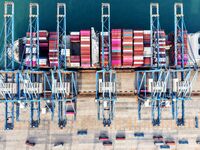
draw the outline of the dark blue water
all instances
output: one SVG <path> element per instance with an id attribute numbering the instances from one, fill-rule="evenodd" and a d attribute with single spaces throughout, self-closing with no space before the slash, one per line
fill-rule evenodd
<path id="1" fill-rule="evenodd" d="M 195 32 L 200 30 L 200 0 L 111 0 L 107 1 L 95 0 L 35 0 L 31 0 L 31 2 L 38 2 L 40 5 L 40 29 L 45 29 L 51 31 L 56 31 L 56 2 L 65 2 L 67 5 L 67 28 L 68 32 L 83 29 L 88 29 L 93 26 L 95 29 L 100 30 L 101 24 L 100 20 L 101 8 L 101 2 L 110 2 L 111 6 L 111 28 L 121 28 L 144 29 L 149 29 L 149 8 L 150 2 L 159 2 L 160 6 L 160 19 L 161 27 L 168 32 L 173 31 L 174 26 L 173 7 L 175 2 L 183 2 L 184 4 L 185 20 L 187 28 L 190 32 Z M 29 6 L 30 0 L 14 0 L 15 4 L 15 30 L 16 28 L 15 36 L 16 38 L 24 36 L 28 29 L 28 20 Z M 0 31 L 3 26 L 3 15 L 4 1 L 2 0 L 0 2 Z"/>

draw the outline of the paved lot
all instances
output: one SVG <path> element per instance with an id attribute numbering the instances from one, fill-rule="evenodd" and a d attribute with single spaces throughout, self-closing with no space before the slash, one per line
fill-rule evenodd
<path id="1" fill-rule="evenodd" d="M 135 97 L 131 96 L 120 96 L 116 105 L 116 109 L 115 118 L 110 127 L 103 127 L 102 122 L 97 120 L 96 105 L 92 96 L 81 96 L 78 100 L 77 121 L 68 121 L 67 127 L 61 130 L 57 126 L 57 114 L 55 114 L 55 118 L 53 122 L 50 121 L 50 114 L 41 115 L 42 120 L 39 128 L 35 129 L 29 128 L 28 120 L 29 118 L 29 111 L 25 109 L 21 110 L 22 114 L 20 117 L 21 121 L 15 123 L 15 129 L 11 131 L 3 131 L 3 106 L 0 106 L 1 113 L 0 116 L 1 121 L 0 126 L 0 150 L 51 150 L 56 149 L 63 150 L 61 149 L 72 150 L 99 150 L 104 149 L 129 150 L 155 150 L 159 149 L 159 146 L 155 146 L 152 137 L 155 133 L 163 135 L 164 139 L 171 138 L 175 139 L 176 145 L 170 149 L 185 150 L 200 150 L 200 145 L 196 145 L 196 139 L 200 134 L 200 129 L 196 129 L 195 126 L 194 118 L 200 111 L 200 102 L 198 97 L 194 97 L 193 101 L 187 102 L 186 111 L 186 123 L 185 127 L 177 127 L 174 120 L 171 119 L 171 108 L 166 108 L 162 113 L 162 119 L 160 127 L 152 127 L 150 119 L 151 112 L 149 107 L 142 110 L 142 116 L 143 120 L 139 121 L 137 119 L 137 102 Z M 109 139 L 114 143 L 110 146 L 103 146 L 102 142 L 98 140 L 100 132 L 107 132 Z M 127 139 L 120 141 L 115 139 L 115 135 L 119 132 L 125 133 Z M 182 145 L 178 144 L 178 140 L 185 137 L 189 141 L 189 145 Z M 78 136 L 77 131 L 81 129 L 88 129 L 88 134 L 83 136 Z M 27 146 L 24 142 L 28 139 L 36 143 L 35 147 Z M 134 132 L 144 132 L 144 138 L 138 138 L 134 137 Z M 55 142 L 64 142 L 64 147 L 54 147 Z"/>

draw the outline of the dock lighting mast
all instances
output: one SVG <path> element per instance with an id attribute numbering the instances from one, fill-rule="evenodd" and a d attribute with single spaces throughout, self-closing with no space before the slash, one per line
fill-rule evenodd
<path id="1" fill-rule="evenodd" d="M 60 128 L 62 128 L 66 126 L 67 122 L 68 120 L 69 122 L 71 117 L 73 121 L 74 120 L 76 119 L 76 112 L 77 94 L 78 96 L 77 87 L 77 73 L 73 71 L 70 71 L 66 70 L 67 66 L 66 53 L 66 4 L 64 3 L 57 3 L 57 38 L 58 46 L 57 46 L 59 53 L 58 60 L 58 68 L 51 71 L 52 85 L 52 103 L 54 107 L 55 99 L 58 107 L 58 124 Z M 53 109 L 53 116 L 54 114 L 54 108 Z"/>
<path id="2" fill-rule="evenodd" d="M 17 95 L 17 91 L 15 90 L 17 87 L 15 81 L 16 83 L 16 77 L 17 75 L 15 71 L 13 70 L 15 69 L 14 62 L 14 2 L 5 2 L 4 5 L 4 64 L 5 70 L 1 71 L 0 72 L 0 94 L 3 99 L 1 100 L 0 101 L 5 103 L 5 118 L 4 116 L 5 121 L 4 128 L 5 130 L 14 128 L 14 116 L 15 118 L 14 111 L 14 101 Z M 11 58 L 8 57 L 11 56 Z"/>
<path id="3" fill-rule="evenodd" d="M 151 3 L 150 6 L 150 19 L 151 39 L 151 46 L 152 56 L 157 56 L 153 58 L 155 59 L 154 62 L 152 57 L 151 62 L 151 67 L 147 70 L 138 69 L 136 72 L 137 87 L 138 103 L 138 119 L 141 120 L 141 110 L 143 105 L 149 107 L 147 106 L 151 106 L 152 111 L 151 116 L 151 118 L 153 126 L 157 125 L 159 126 L 160 125 L 161 115 L 161 104 L 166 102 L 167 98 L 167 90 L 169 79 L 169 71 L 165 70 L 165 68 L 166 64 L 161 64 L 160 61 L 160 48 L 159 44 L 160 38 L 160 34 L 161 28 L 160 30 L 159 13 L 159 4 L 157 3 Z"/>
<path id="4" fill-rule="evenodd" d="M 101 38 L 102 59 L 101 61 L 102 63 L 102 68 L 101 70 L 96 72 L 96 98 L 98 110 L 98 119 L 104 120 L 103 121 L 103 125 L 106 126 L 106 125 L 110 126 L 111 124 L 111 119 L 112 121 L 114 117 L 115 107 L 115 103 L 117 98 L 116 93 L 116 73 L 111 67 L 111 55 L 110 36 L 110 4 L 108 3 L 102 3 L 101 10 L 102 11 L 101 18 L 102 27 Z M 109 58 L 108 63 L 109 64 L 105 65 L 105 50 L 108 49 L 108 55 L 109 53 L 108 60 Z M 107 36 L 109 38 L 104 38 Z"/>
<path id="5" fill-rule="evenodd" d="M 172 100 L 175 101 L 175 109 L 174 106 L 174 102 L 171 104 L 173 104 L 172 108 L 174 108 L 173 111 L 173 116 L 175 111 L 175 116 L 176 122 L 178 126 L 186 124 L 185 123 L 185 101 L 187 100 L 191 100 L 191 96 L 192 88 L 193 83 L 197 77 L 198 71 L 198 67 L 196 62 L 194 56 L 190 56 L 188 49 L 187 30 L 185 26 L 184 19 L 183 4 L 181 3 L 175 3 L 174 8 L 174 53 L 175 57 L 174 62 L 175 68 L 171 69 L 172 83 L 173 87 L 172 88 Z M 191 49 L 191 54 L 193 54 L 193 52 Z M 189 61 L 189 57 L 190 59 L 192 62 Z M 191 72 L 194 71 L 194 73 Z M 193 62 L 194 64 L 191 63 Z"/>

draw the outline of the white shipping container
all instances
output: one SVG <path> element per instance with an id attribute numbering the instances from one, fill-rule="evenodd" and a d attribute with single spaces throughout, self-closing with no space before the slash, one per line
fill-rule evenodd
<path id="1" fill-rule="evenodd" d="M 107 54 L 109 54 L 109 52 L 106 52 L 104 51 L 105 56 Z M 102 55 L 102 52 L 101 53 Z"/>
<path id="2" fill-rule="evenodd" d="M 99 38 L 96 34 L 93 27 L 92 29 L 91 27 L 91 40 L 92 38 L 91 42 L 91 46 L 92 56 L 91 55 L 92 59 L 92 66 L 93 66 L 99 63 Z"/>
<path id="3" fill-rule="evenodd" d="M 71 63 L 70 66 L 73 67 L 80 67 L 80 63 Z"/>
<path id="4" fill-rule="evenodd" d="M 78 32 L 70 32 L 70 36 L 71 35 L 79 36 L 81 34 Z"/>
<path id="5" fill-rule="evenodd" d="M 34 43 L 37 39 L 38 38 L 34 37 L 32 39 Z M 26 37 L 26 40 L 29 41 L 30 41 L 30 37 Z"/>
<path id="6" fill-rule="evenodd" d="M 140 62 L 134 61 L 134 64 L 138 65 L 142 65 L 143 63 L 144 62 Z"/>
<path id="7" fill-rule="evenodd" d="M 31 51 L 30 47 L 26 47 L 26 54 L 29 53 L 31 53 Z M 36 47 L 33 47 L 32 49 L 32 53 L 36 53 Z"/>
<path id="8" fill-rule="evenodd" d="M 159 54 L 167 54 L 165 52 L 161 51 L 160 50 Z M 155 51 L 154 51 L 155 57 L 158 57 L 156 56 L 157 52 Z"/>
<path id="9" fill-rule="evenodd" d="M 129 44 L 133 44 L 133 42 L 123 42 L 123 45 Z"/>
<path id="10" fill-rule="evenodd" d="M 198 33 L 194 33 L 188 34 L 188 49 L 190 56 L 193 56 L 192 53 L 193 50 L 194 56 L 198 64 L 200 64 L 200 32 L 196 32 Z"/>
<path id="11" fill-rule="evenodd" d="M 58 57 L 49 57 L 49 60 L 58 60 Z"/>
<path id="12" fill-rule="evenodd" d="M 143 60 L 144 58 L 144 56 L 134 56 L 134 60 Z"/>
<path id="13" fill-rule="evenodd" d="M 81 47 L 90 47 L 90 44 L 81 44 Z"/>
<path id="14" fill-rule="evenodd" d="M 128 50 L 123 50 L 123 53 L 131 53 L 132 55 L 133 51 L 132 49 Z"/>
<path id="15" fill-rule="evenodd" d="M 164 45 L 167 43 L 164 41 L 159 41 L 160 46 L 161 44 Z"/>
<path id="16" fill-rule="evenodd" d="M 134 42 L 134 45 L 139 45 L 139 46 L 143 45 L 143 42 Z"/>
<path id="17" fill-rule="evenodd" d="M 144 30 L 144 34 L 151 34 L 151 31 L 149 30 Z"/>
<path id="18" fill-rule="evenodd" d="M 58 50 L 56 49 L 49 49 L 49 52 L 58 52 Z"/>
<path id="19" fill-rule="evenodd" d="M 164 38 L 159 38 L 159 42 L 165 42 L 167 40 Z"/>
<path id="20" fill-rule="evenodd" d="M 70 56 L 70 49 L 66 49 L 66 56 Z M 65 49 L 61 49 L 61 55 L 65 55 Z"/>
<path id="21" fill-rule="evenodd" d="M 83 36 L 85 37 L 81 36 L 81 41 L 90 41 L 90 36 L 87 37 Z"/>
<path id="22" fill-rule="evenodd" d="M 47 37 L 39 37 L 39 40 L 42 41 L 46 41 L 47 39 Z"/>
<path id="23" fill-rule="evenodd" d="M 151 47 L 144 47 L 144 51 L 151 51 Z"/>
<path id="24" fill-rule="evenodd" d="M 134 39 L 143 39 L 143 36 L 134 36 Z"/>
<path id="25" fill-rule="evenodd" d="M 108 36 L 108 32 L 104 32 L 104 36 Z M 102 36 L 102 32 L 100 32 L 101 37 Z"/>
<path id="26" fill-rule="evenodd" d="M 148 56 L 146 55 L 152 56 L 152 53 L 151 48 L 149 49 L 144 49 L 144 56 Z"/>
<path id="27" fill-rule="evenodd" d="M 39 59 L 39 64 L 42 65 L 46 65 L 47 63 L 47 59 Z"/>

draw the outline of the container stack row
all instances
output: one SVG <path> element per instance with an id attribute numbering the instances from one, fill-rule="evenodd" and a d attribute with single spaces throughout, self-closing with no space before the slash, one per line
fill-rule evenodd
<path id="1" fill-rule="evenodd" d="M 144 31 L 136 30 L 134 32 L 134 57 L 133 64 L 134 62 L 134 67 L 139 67 L 143 66 L 144 60 L 144 44 L 143 37 Z"/>
<path id="2" fill-rule="evenodd" d="M 168 34 L 167 42 L 169 46 L 170 44 L 171 46 L 171 47 L 169 51 L 169 64 L 170 66 L 174 66 L 175 64 L 175 56 L 174 49 L 175 51 L 174 40 L 174 33 L 172 33 Z"/>
<path id="3" fill-rule="evenodd" d="M 151 48 L 151 31 L 149 30 L 145 30 L 144 33 L 144 66 L 151 66 L 152 51 Z"/>
<path id="4" fill-rule="evenodd" d="M 185 67 L 186 66 L 188 62 L 188 41 L 187 43 L 188 40 L 187 31 L 184 31 L 183 35 L 184 39 L 184 55 L 183 58 Z M 177 61 L 178 65 L 181 65 L 182 64 L 181 60 L 182 60 L 181 50 L 182 46 L 181 42 L 179 45 L 178 43 L 177 52 L 177 58 L 178 56 Z M 182 34 L 180 32 L 177 34 Z"/>
<path id="5" fill-rule="evenodd" d="M 162 29 L 161 32 L 160 30 L 158 34 L 157 31 L 154 35 L 154 36 L 158 36 L 156 35 L 159 34 L 159 51 L 157 51 L 157 48 L 154 52 L 154 55 L 153 60 L 154 64 L 157 64 L 159 61 L 160 66 L 165 66 L 166 64 L 166 52 L 165 48 L 166 44 L 166 35 L 164 31 Z"/>
<path id="6" fill-rule="evenodd" d="M 70 66 L 73 67 L 80 67 L 80 33 L 78 32 L 71 32 L 70 35 L 70 48 L 71 54 L 70 59 L 71 63 Z"/>
<path id="7" fill-rule="evenodd" d="M 108 32 L 105 32 L 104 35 L 104 39 L 103 43 L 104 47 L 103 45 L 104 49 L 104 67 L 106 67 L 107 66 L 109 62 L 108 63 L 109 59 L 109 50 L 108 46 L 109 42 L 108 36 Z M 102 52 L 103 54 L 102 50 L 103 52 L 102 47 L 102 31 L 100 34 L 100 64 L 102 67 Z"/>
<path id="8" fill-rule="evenodd" d="M 59 59 L 62 59 L 62 66 L 66 65 L 64 64 L 65 60 L 66 60 L 66 64 L 68 67 L 70 63 L 70 48 L 66 48 L 66 51 L 63 47 L 61 50 L 61 58 Z M 65 58 L 66 56 L 66 59 Z"/>
<path id="9" fill-rule="evenodd" d="M 153 36 L 159 36 L 159 50 L 158 54 L 156 48 L 152 49 L 151 46 L 151 34 L 150 30 L 115 29 L 111 29 L 111 36 L 110 42 L 111 48 L 111 65 L 114 67 L 141 67 L 143 66 L 150 67 L 152 62 L 155 67 L 158 62 L 163 66 L 166 65 L 166 33 L 162 30 L 158 33 L 154 32 Z M 102 66 L 102 33 L 96 33 L 93 28 L 92 30 L 82 30 L 79 32 L 70 32 L 70 36 L 62 37 L 62 41 L 66 40 L 66 52 L 63 46 L 61 49 L 61 55 L 60 59 L 66 59 L 68 67 L 77 67 L 88 68 L 93 67 Z M 44 30 L 39 32 L 39 42 L 40 50 L 39 54 L 40 56 L 39 63 L 40 67 L 58 67 L 59 61 L 59 56 L 58 41 L 57 32 L 48 32 Z M 104 67 L 108 66 L 109 55 L 109 51 L 108 46 L 109 42 L 108 35 L 107 31 L 104 35 L 104 40 L 103 44 L 104 48 Z M 27 38 L 25 48 L 26 46 L 25 61 L 26 65 L 30 67 L 30 33 L 27 33 L 26 38 Z M 33 48 L 32 53 L 33 67 L 37 65 L 36 58 L 36 33 L 33 33 Z M 184 62 L 186 66 L 188 59 L 188 54 L 187 35 L 185 32 L 184 37 L 185 46 L 184 57 Z M 182 56 L 180 54 L 182 44 L 179 43 L 177 53 L 178 61 L 178 65 L 180 65 Z M 174 35 L 169 37 L 173 42 Z M 174 59 L 171 55 L 169 59 Z"/>
<path id="10" fill-rule="evenodd" d="M 68 67 L 70 67 L 71 61 L 71 57 L 70 59 L 71 54 L 70 49 L 70 35 L 67 35 L 66 38 L 66 54 L 63 54 L 63 56 L 66 57 L 66 62 Z M 64 48 L 63 51 L 64 53 Z M 67 56 L 65 56 L 65 55 L 66 55 Z"/>
<path id="11" fill-rule="evenodd" d="M 123 42 L 122 41 L 123 49 L 123 66 L 132 66 L 133 64 L 133 32 L 130 28 L 130 30 L 125 30 L 124 28 L 123 33 L 123 38 L 122 36 Z"/>
<path id="12" fill-rule="evenodd" d="M 122 42 L 122 37 L 121 39 L 122 34 L 121 29 L 113 29 L 111 33 L 112 43 L 112 66 L 115 67 L 120 67 L 121 65 L 121 58 L 122 58 L 121 54 L 122 44 L 121 46 Z"/>
<path id="13" fill-rule="evenodd" d="M 49 50 L 48 33 L 46 30 L 45 30 L 41 30 L 43 31 L 39 31 L 39 48 L 40 52 L 39 53 L 39 66 L 41 67 L 45 67 L 49 64 L 48 63 L 46 55 L 47 57 Z"/>
<path id="14" fill-rule="evenodd" d="M 49 61 L 50 67 L 58 67 L 58 55 L 59 57 L 58 43 L 57 43 L 58 41 L 57 32 L 50 32 L 49 35 Z"/>
<path id="15" fill-rule="evenodd" d="M 31 41 L 30 34 L 31 36 L 30 32 L 28 32 L 26 33 L 26 37 L 25 52 L 25 62 L 26 66 L 31 66 L 31 65 L 33 66 L 31 67 L 36 67 L 36 44 L 37 40 L 36 38 L 36 34 L 34 31 L 32 34 L 32 50 L 31 50 L 30 45 L 31 45 Z M 31 63 L 31 51 L 32 51 L 32 64 Z"/>
<path id="16" fill-rule="evenodd" d="M 91 54 L 92 63 L 92 67 L 97 67 L 99 63 L 99 38 L 98 33 L 95 32 L 94 28 L 91 28 L 91 50 L 92 56 Z"/>
<path id="17" fill-rule="evenodd" d="M 91 46 L 90 48 L 91 42 L 91 31 L 89 30 L 81 30 L 80 33 L 80 42 L 81 58 L 81 67 L 83 68 L 87 68 L 91 67 Z"/>

